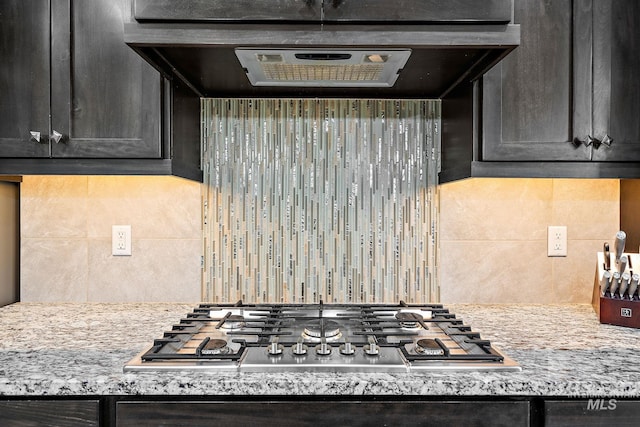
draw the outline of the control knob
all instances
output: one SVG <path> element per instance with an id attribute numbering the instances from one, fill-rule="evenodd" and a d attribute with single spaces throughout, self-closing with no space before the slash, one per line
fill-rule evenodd
<path id="1" fill-rule="evenodd" d="M 345 343 L 340 346 L 339 350 L 341 354 L 346 355 L 354 355 L 355 353 L 355 349 L 349 341 L 345 341 Z"/>
<path id="2" fill-rule="evenodd" d="M 306 355 L 308 350 L 308 348 L 304 343 L 303 339 L 301 337 L 297 342 L 292 348 L 292 350 L 293 354 L 299 356 Z"/>
<path id="3" fill-rule="evenodd" d="M 369 344 L 365 345 L 364 347 L 364 351 L 366 354 L 371 356 L 375 356 L 379 355 L 379 346 L 376 342 L 375 338 L 371 336 L 368 339 Z"/>
<path id="4" fill-rule="evenodd" d="M 331 346 L 327 345 L 326 339 L 322 337 L 321 344 L 317 345 L 315 349 L 317 354 L 320 355 L 325 356 L 331 354 L 332 348 L 331 350 Z"/>
<path id="5" fill-rule="evenodd" d="M 282 345 L 278 343 L 279 339 L 278 337 L 275 337 L 272 341 L 268 347 L 267 351 L 269 355 L 274 356 L 282 354 L 283 350 L 283 346 Z"/>

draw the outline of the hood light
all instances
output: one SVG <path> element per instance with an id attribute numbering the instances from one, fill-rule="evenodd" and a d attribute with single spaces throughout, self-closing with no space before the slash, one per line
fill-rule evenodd
<path id="1" fill-rule="evenodd" d="M 271 49 L 251 49 L 239 48 L 234 51 L 253 86 L 293 86 L 322 87 L 392 87 L 397 79 L 399 70 L 405 65 L 412 51 L 406 49 L 402 50 L 369 51 L 359 50 L 340 51 L 328 50 L 308 50 L 300 51 L 292 49 L 275 50 Z"/>

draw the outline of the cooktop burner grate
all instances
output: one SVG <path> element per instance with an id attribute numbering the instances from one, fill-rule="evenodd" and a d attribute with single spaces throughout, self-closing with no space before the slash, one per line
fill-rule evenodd
<path id="1" fill-rule="evenodd" d="M 425 370 L 520 370 L 519 366 L 440 304 L 407 305 L 403 302 L 397 305 L 379 304 L 358 305 L 342 304 L 244 304 L 240 301 L 235 304 L 201 304 L 164 334 L 163 338 L 155 340 L 152 346 L 125 365 L 124 371 L 148 370 L 213 369 L 250 372 L 323 371 L 407 372 Z"/>

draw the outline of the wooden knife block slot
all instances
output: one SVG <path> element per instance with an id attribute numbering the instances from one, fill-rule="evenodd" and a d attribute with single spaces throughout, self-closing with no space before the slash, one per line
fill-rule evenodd
<path id="1" fill-rule="evenodd" d="M 594 281 L 592 301 L 592 305 L 599 317 L 600 323 L 636 328 L 640 328 L 640 299 L 629 300 L 628 298 L 622 299 L 618 297 L 602 296 L 600 290 L 600 281 L 605 271 L 604 256 L 604 252 L 597 252 L 597 264 Z M 623 253 L 629 258 L 631 267 L 630 269 L 628 265 L 626 271 L 640 274 L 640 254 Z M 613 252 L 611 254 L 610 271 L 616 271 L 616 266 Z"/>

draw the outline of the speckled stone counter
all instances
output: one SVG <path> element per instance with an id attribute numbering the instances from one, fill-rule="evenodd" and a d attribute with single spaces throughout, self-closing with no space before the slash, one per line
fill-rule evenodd
<path id="1" fill-rule="evenodd" d="M 144 349 L 193 308 L 193 304 L 42 304 L 20 303 L 0 308 L 0 396 L 111 395 L 342 395 L 555 396 L 581 398 L 604 397 L 640 397 L 640 330 L 599 324 L 591 305 L 448 305 L 449 309 L 522 366 L 522 372 L 442 372 L 387 374 L 356 373 L 352 374 L 308 373 L 273 374 L 200 372 L 123 373 L 123 364 Z"/>

